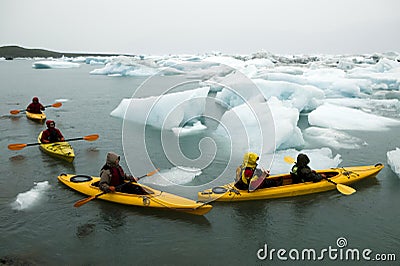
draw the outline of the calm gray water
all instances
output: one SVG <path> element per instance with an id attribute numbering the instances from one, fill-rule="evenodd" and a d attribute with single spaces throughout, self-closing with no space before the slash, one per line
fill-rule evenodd
<path id="1" fill-rule="evenodd" d="M 88 75 L 93 66 L 84 65 L 76 69 L 49 69 L 37 70 L 30 68 L 33 61 L 16 60 L 12 61 L 0 61 L 0 115 L 0 148 L 0 188 L 0 258 L 33 264 L 60 265 L 253 265 L 289 264 L 294 263 L 309 265 L 311 261 L 280 261 L 275 253 L 273 259 L 259 260 L 256 252 L 267 244 L 269 249 L 312 249 L 337 248 L 337 238 L 344 237 L 347 241 L 347 247 L 361 250 L 370 248 L 373 253 L 396 253 L 397 261 L 385 262 L 384 265 L 398 265 L 400 258 L 400 212 L 398 206 L 400 199 L 400 178 L 392 172 L 386 164 L 386 152 L 400 146 L 397 128 L 383 132 L 351 132 L 355 136 L 363 139 L 369 144 L 356 150 L 333 150 L 335 154 L 341 153 L 343 161 L 341 166 L 366 165 L 382 162 L 386 166 L 376 179 L 371 179 L 352 185 L 358 192 L 346 197 L 335 191 L 293 198 L 229 204 L 213 203 L 213 210 L 203 217 L 194 216 L 170 211 L 159 211 L 118 205 L 100 201 L 93 201 L 80 208 L 74 208 L 73 203 L 84 197 L 57 182 L 57 174 L 70 173 L 97 175 L 107 152 L 112 150 L 123 155 L 121 132 L 122 120 L 108 116 L 124 97 L 130 97 L 143 78 L 108 77 Z M 34 96 L 39 96 L 42 103 L 51 104 L 56 99 L 68 99 L 60 109 L 47 109 L 48 118 L 54 119 L 66 138 L 71 138 L 96 133 L 101 134 L 97 142 L 77 142 L 73 144 L 77 156 L 73 164 L 64 163 L 40 152 L 37 147 L 28 147 L 20 151 L 9 151 L 6 146 L 11 143 L 36 143 L 36 138 L 43 126 L 27 120 L 23 115 L 13 118 L 7 115 L 10 110 L 24 108 Z M 18 194 L 32 190 L 35 182 L 49 181 L 50 189 L 46 190 L 37 204 L 23 210 L 16 210 L 11 207 Z M 349 264 L 365 264 L 365 261 L 329 259 L 327 254 L 324 262 L 331 265 L 345 262 Z M 219 161 L 215 167 L 202 172 L 206 177 L 218 174 L 225 162 Z M 152 170 L 139 164 L 135 168 L 137 175 L 144 174 Z M 183 139 L 182 148 L 189 151 L 193 137 Z M 155 154 L 153 158 L 159 158 L 161 168 L 169 168 L 162 155 Z M 302 117 L 302 128 L 308 122 Z"/>

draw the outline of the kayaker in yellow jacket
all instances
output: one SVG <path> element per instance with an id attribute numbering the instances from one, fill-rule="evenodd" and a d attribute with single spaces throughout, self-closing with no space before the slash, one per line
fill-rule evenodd
<path id="1" fill-rule="evenodd" d="M 269 176 L 269 171 L 265 171 L 257 168 L 259 157 L 256 153 L 252 152 L 246 152 L 243 158 L 243 163 L 237 168 L 236 173 L 235 188 L 242 190 L 248 190 L 250 183 L 259 179 L 263 178 L 262 183 L 257 188 L 263 188 L 281 185 L 275 180 L 269 180 L 265 178 Z"/>
<path id="2" fill-rule="evenodd" d="M 102 191 L 107 192 L 114 192 L 116 191 L 125 193 L 136 194 L 147 194 L 139 185 L 135 185 L 137 178 L 132 176 L 125 173 L 119 163 L 120 161 L 120 156 L 113 152 L 107 152 L 106 162 L 102 168 L 101 167 L 100 176 L 101 178 L 99 183 L 99 187 Z M 125 182 L 125 180 L 132 181 L 130 182 Z"/>

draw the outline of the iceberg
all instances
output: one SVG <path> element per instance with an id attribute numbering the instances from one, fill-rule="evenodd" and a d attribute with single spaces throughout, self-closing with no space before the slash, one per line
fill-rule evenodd
<path id="1" fill-rule="evenodd" d="M 33 63 L 32 67 L 36 69 L 56 69 L 75 68 L 80 67 L 80 65 L 79 63 L 60 61 L 40 61 Z"/>
<path id="2" fill-rule="evenodd" d="M 12 204 L 12 208 L 16 210 L 22 210 L 27 209 L 35 205 L 42 197 L 44 192 L 50 188 L 48 181 L 45 181 L 41 182 L 35 183 L 35 186 L 30 190 L 29 191 L 18 194 L 16 200 Z"/>
<path id="3" fill-rule="evenodd" d="M 217 134 L 228 136 L 232 140 L 236 151 L 244 152 L 247 150 L 253 150 L 259 153 L 262 151 L 267 152 L 272 152 L 276 149 L 284 149 L 290 147 L 298 147 L 304 144 L 304 140 L 301 131 L 297 126 L 297 122 L 299 117 L 298 109 L 285 106 L 281 101 L 273 97 L 266 102 L 261 96 L 262 100 L 256 99 L 249 101 L 245 104 L 240 105 L 233 108 L 228 111 L 222 116 L 220 124 L 216 130 Z"/>
<path id="4" fill-rule="evenodd" d="M 110 115 L 131 121 L 139 124 L 148 125 L 161 129 L 172 130 L 172 128 L 176 128 L 184 126 L 188 122 L 200 118 L 204 113 L 206 100 L 210 87 L 202 87 L 197 89 L 166 94 L 159 96 L 152 96 L 144 98 L 123 99 L 117 108 L 112 111 Z"/>
<path id="5" fill-rule="evenodd" d="M 176 127 L 172 128 L 172 130 L 176 136 L 180 137 L 189 135 L 196 134 L 207 129 L 207 127 L 200 122 L 202 121 L 196 121 L 192 126 Z"/>
<path id="6" fill-rule="evenodd" d="M 363 145 L 369 145 L 357 137 L 355 137 L 350 135 L 344 132 L 338 131 L 334 129 L 326 128 L 310 127 L 304 130 L 303 135 L 305 140 L 313 143 L 317 143 L 320 145 L 324 145 L 329 146 L 336 149 L 359 149 Z"/>
<path id="7" fill-rule="evenodd" d="M 393 119 L 380 116 L 363 112 L 363 111 L 351 108 L 325 103 L 309 114 L 308 119 L 310 125 L 341 130 L 350 130 L 373 131 L 377 131 L 388 130 L 392 126 L 396 126 L 400 125 L 400 121 Z"/>
<path id="8" fill-rule="evenodd" d="M 393 172 L 395 172 L 400 178 L 400 150 L 397 146 L 396 149 L 391 151 L 388 151 L 387 154 L 387 161 L 391 168 Z"/>
<path id="9" fill-rule="evenodd" d="M 324 91 L 314 86 L 310 85 L 301 85 L 285 81 L 271 81 L 260 79 L 254 79 L 254 83 L 260 88 L 261 92 L 265 99 L 269 99 L 273 96 L 285 103 L 288 107 L 293 107 L 299 110 L 299 112 L 303 111 L 308 111 L 313 110 L 320 105 L 320 101 L 325 98 Z"/>

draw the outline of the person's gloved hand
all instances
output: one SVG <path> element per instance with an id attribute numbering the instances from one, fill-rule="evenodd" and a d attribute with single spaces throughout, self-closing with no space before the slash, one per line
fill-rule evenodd
<path id="1" fill-rule="evenodd" d="M 112 192 L 115 192 L 115 187 L 113 186 L 109 186 L 108 190 Z"/>
<path id="2" fill-rule="evenodd" d="M 128 179 L 132 182 L 137 182 L 138 179 L 137 178 L 133 176 L 129 176 Z"/>

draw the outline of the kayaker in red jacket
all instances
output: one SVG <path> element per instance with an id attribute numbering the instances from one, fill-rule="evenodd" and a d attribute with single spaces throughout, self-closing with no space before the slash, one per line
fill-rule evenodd
<path id="1" fill-rule="evenodd" d="M 45 110 L 45 108 L 39 101 L 38 97 L 34 97 L 33 96 L 32 103 L 31 102 L 25 110 L 31 113 L 40 114 Z"/>
<path id="2" fill-rule="evenodd" d="M 257 168 L 259 156 L 256 153 L 250 152 L 244 154 L 243 163 L 237 168 L 236 173 L 236 181 L 234 186 L 238 189 L 243 190 L 248 190 L 249 188 L 250 182 L 255 181 L 263 176 L 264 174 L 267 178 L 269 175 L 269 171 L 264 171 L 258 168 Z M 263 182 L 259 186 L 258 188 L 264 188 L 281 185 L 282 180 L 277 181 L 272 179 L 268 179 L 264 178 Z"/>
<path id="3" fill-rule="evenodd" d="M 100 178 L 99 187 L 101 191 L 108 192 L 114 192 L 116 191 L 125 193 L 136 194 L 149 194 L 144 191 L 140 185 L 136 185 L 133 183 L 137 183 L 137 178 L 132 176 L 125 173 L 122 168 L 119 164 L 120 160 L 120 156 L 113 152 L 107 152 L 106 162 L 101 169 L 100 174 L 101 180 Z M 130 182 L 125 182 L 125 180 L 132 181 Z"/>
<path id="4" fill-rule="evenodd" d="M 55 122 L 52 120 L 48 120 L 46 121 L 47 129 L 42 132 L 41 141 L 43 143 L 47 143 L 60 142 L 65 141 L 65 140 L 62 134 L 59 129 L 55 128 Z"/>

